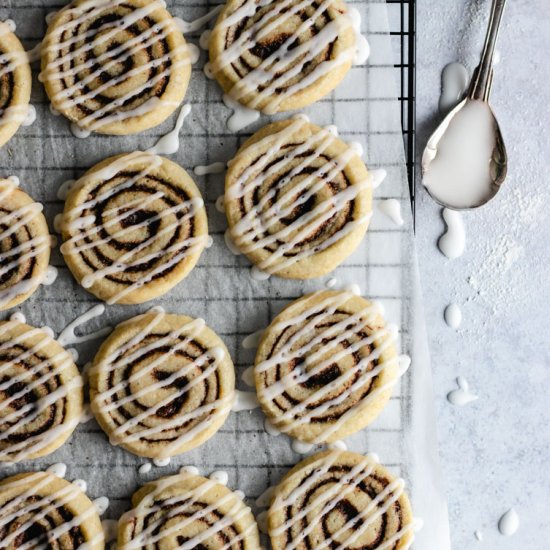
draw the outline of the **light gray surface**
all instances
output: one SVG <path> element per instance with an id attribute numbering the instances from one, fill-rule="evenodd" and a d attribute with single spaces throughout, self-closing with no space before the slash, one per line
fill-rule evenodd
<path id="1" fill-rule="evenodd" d="M 432 203 L 418 182 L 417 242 L 433 368 L 441 455 L 448 493 L 453 550 L 492 548 L 502 550 L 536 550 L 549 547 L 550 525 L 548 506 L 550 499 L 550 409 L 548 399 L 550 356 L 549 282 L 550 248 L 550 186 L 547 179 L 550 154 L 549 138 L 550 72 L 547 56 L 550 49 L 550 12 L 548 0 L 509 0 L 498 46 L 502 60 L 496 69 L 492 101 L 507 143 L 510 170 L 508 179 L 494 202 L 479 210 L 464 215 L 468 245 L 462 258 L 449 261 L 438 251 L 436 243 L 444 228 L 439 207 Z M 418 40 L 417 105 L 419 154 L 439 118 L 437 111 L 441 69 L 448 63 L 458 59 L 472 71 L 483 37 L 490 0 L 418 0 Z M 462 408 L 447 403 L 446 394 L 456 388 L 455 376 L 464 375 L 479 400 Z M 497 528 L 498 518 L 513 505 L 521 519 L 519 532 L 509 539 L 499 535 Z M 461 305 L 463 324 L 457 332 L 444 324 L 443 310 L 451 300 Z M 477 528 L 485 534 L 482 544 L 473 537 Z"/>

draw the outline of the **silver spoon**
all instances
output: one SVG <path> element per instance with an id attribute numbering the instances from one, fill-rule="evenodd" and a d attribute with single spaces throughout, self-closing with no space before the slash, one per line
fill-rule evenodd
<path id="1" fill-rule="evenodd" d="M 429 139 L 422 157 L 422 172 L 424 177 L 429 170 L 431 163 L 437 155 L 438 145 L 454 117 L 470 102 L 481 101 L 488 104 L 493 78 L 493 58 L 502 16 L 506 2 L 506 0 L 493 0 L 489 22 L 483 50 L 481 55 L 480 62 L 474 72 L 466 98 L 449 113 Z M 507 155 L 501 132 L 497 120 L 489 106 L 488 107 L 492 118 L 494 137 L 494 147 L 490 165 L 489 175 L 490 181 L 486 182 L 487 191 L 482 198 L 468 199 L 460 204 L 453 204 L 448 200 L 442 200 L 433 189 L 426 188 L 431 197 L 442 206 L 456 210 L 463 210 L 476 208 L 486 203 L 494 197 L 505 179 L 507 172 Z"/>

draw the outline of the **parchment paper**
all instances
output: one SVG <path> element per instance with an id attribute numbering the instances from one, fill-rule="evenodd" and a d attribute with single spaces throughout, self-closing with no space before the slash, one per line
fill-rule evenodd
<path id="1" fill-rule="evenodd" d="M 247 258 L 234 256 L 224 245 L 225 216 L 217 211 L 214 203 L 223 190 L 223 174 L 195 178 L 205 198 L 214 245 L 206 251 L 190 276 L 164 297 L 140 306 L 109 306 L 105 314 L 80 329 L 85 333 L 121 321 L 159 304 L 169 311 L 203 318 L 226 341 L 238 371 L 240 389 L 246 389 L 239 376 L 253 361 L 254 351 L 242 349 L 242 338 L 264 326 L 289 302 L 307 292 L 322 288 L 330 277 L 337 278 L 337 288 L 358 283 L 363 295 L 383 302 L 388 320 L 399 325 L 401 352 L 412 356 L 412 366 L 396 389 L 386 409 L 370 427 L 347 440 L 350 450 L 377 453 L 392 472 L 405 478 L 416 516 L 425 521 L 414 546 L 418 550 L 446 550 L 450 548 L 446 507 L 439 474 L 430 367 L 421 303 L 395 77 L 394 59 L 388 29 L 388 12 L 385 2 L 349 2 L 362 14 L 362 30 L 368 37 L 372 51 L 367 66 L 354 67 L 334 93 L 304 111 L 318 125 L 336 124 L 343 140 L 362 143 L 369 168 L 385 168 L 389 175 L 375 194 L 376 199 L 395 198 L 400 201 L 405 224 L 400 228 L 375 210 L 370 228 L 360 248 L 328 278 L 304 282 L 273 278 L 262 282 L 251 279 Z M 111 504 L 104 517 L 116 518 L 129 507 L 129 497 L 143 482 L 176 472 L 183 465 L 196 465 L 204 475 L 220 469 L 228 471 L 230 488 L 243 490 L 250 505 L 269 485 L 276 484 L 285 472 L 303 457 L 293 452 L 286 436 L 273 437 L 264 432 L 262 411 L 232 413 L 223 428 L 200 448 L 173 459 L 169 466 L 139 475 L 138 466 L 146 461 L 110 444 L 94 420 L 82 425 L 60 450 L 43 459 L 12 466 L 0 466 L 1 478 L 19 471 L 42 469 L 58 461 L 68 464 L 67 479 L 87 479 L 90 497 L 108 496 Z M 82 141 L 72 136 L 65 118 L 52 116 L 35 67 L 32 103 L 37 109 L 37 121 L 30 127 L 22 128 L 0 152 L 1 176 L 18 175 L 23 189 L 45 205 L 45 213 L 53 233 L 53 217 L 62 210 L 62 202 L 55 197 L 62 181 L 79 177 L 90 166 L 110 155 L 151 147 L 160 136 L 172 129 L 175 118 L 148 132 L 133 137 L 92 136 Z M 193 167 L 230 159 L 243 140 L 270 120 L 266 116 L 236 135 L 226 129 L 226 120 L 231 112 L 223 105 L 218 84 L 207 79 L 201 70 L 207 55 L 204 51 L 195 67 L 186 100 L 193 108 L 181 132 L 181 149 L 172 158 L 192 173 Z M 56 249 L 51 262 L 60 270 L 55 285 L 41 288 L 19 308 L 32 326 L 50 325 L 56 332 L 98 302 L 75 282 Z M 60 8 L 59 0 L 5 0 L 0 3 L 0 17 L 14 19 L 18 35 L 29 50 L 45 35 L 45 14 Z M 214 4 L 198 1 L 167 1 L 172 14 L 191 21 L 207 12 Z M 92 358 L 99 341 L 78 346 L 80 367 Z M 198 44 L 199 32 L 187 36 L 191 42 Z M 0 316 L 6 319 L 13 310 Z"/>

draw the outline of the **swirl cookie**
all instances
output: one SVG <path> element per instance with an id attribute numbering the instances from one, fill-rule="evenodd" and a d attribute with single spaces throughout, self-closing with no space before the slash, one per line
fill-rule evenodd
<path id="1" fill-rule="evenodd" d="M 255 381 L 259 401 L 265 413 L 277 429 L 300 440 L 312 443 L 334 442 L 362 429 L 374 420 L 388 401 L 399 373 L 399 366 L 392 332 L 388 329 L 376 305 L 348 291 L 323 291 L 307 295 L 291 304 L 278 315 L 264 333 L 257 352 L 255 364 Z"/>
<path id="2" fill-rule="evenodd" d="M 17 182 L 12 179 L 0 179 L 0 311 L 16 306 L 28 298 L 46 278 L 50 256 L 51 240 L 47 223 L 42 211 L 44 206 L 35 202 L 24 192 L 17 188 Z"/>
<path id="3" fill-rule="evenodd" d="M 216 550 L 258 550 L 260 546 L 258 529 L 251 511 L 237 494 L 221 484 L 197 475 L 183 473 L 179 475 L 162 478 L 155 482 L 147 484 L 134 494 L 132 500 L 133 508 L 121 517 L 119 522 L 118 549 L 123 550 L 143 548 L 177 548 L 183 550 L 201 549 Z"/>
<path id="4" fill-rule="evenodd" d="M 302 108 L 318 100 L 333 90 L 342 80 L 352 65 L 356 50 L 356 41 L 351 19 L 348 15 L 344 2 L 340 0 L 326 0 L 322 2 L 291 0 L 280 0 L 269 2 L 254 0 L 229 0 L 219 15 L 209 41 L 209 49 L 211 70 L 225 92 L 242 104 L 269 114 Z"/>
<path id="5" fill-rule="evenodd" d="M 225 209 L 229 226 L 229 236 L 238 249 L 248 257 L 260 271 L 286 278 L 305 279 L 321 276 L 333 270 L 351 254 L 361 241 L 367 229 L 371 213 L 371 179 L 355 148 L 344 143 L 326 129 L 313 125 L 303 115 L 290 120 L 276 122 L 265 127 L 245 142 L 229 165 L 225 185 Z"/>
<path id="6" fill-rule="evenodd" d="M 180 166 L 162 157 L 148 153 L 137 152 L 108 158 L 88 171 L 69 192 L 60 224 L 63 242 L 60 249 L 70 270 L 81 285 L 94 295 L 108 303 L 141 303 L 164 294 L 185 278 L 197 262 L 203 250 L 210 242 L 203 200 L 194 182 Z"/>
<path id="7" fill-rule="evenodd" d="M 268 514 L 268 526 L 273 550 L 297 550 L 331 548 L 338 549 L 405 550 L 412 544 L 416 526 L 402 479 L 396 479 L 370 456 L 365 457 L 352 452 L 328 451 L 310 457 L 296 465 L 283 479 L 276 488 Z"/>
<path id="8" fill-rule="evenodd" d="M 4 145 L 16 132 L 28 117 L 32 82 L 30 66 L 27 54 L 7 22 L 0 22 L 0 147 Z"/>
<path id="9" fill-rule="evenodd" d="M 59 448 L 69 437 L 79 422 L 82 412 L 83 402 L 82 381 L 79 372 L 70 355 L 45 331 L 17 321 L 0 322 L 0 461 L 17 462 L 47 455 Z"/>
<path id="10" fill-rule="evenodd" d="M 211 437 L 225 422 L 235 398 L 235 381 L 234 368 L 227 348 L 214 332 L 206 326 L 204 320 L 154 310 L 120 324 L 103 344 L 95 358 L 90 373 L 91 406 L 97 420 L 109 437 L 110 442 L 140 456 L 155 458 L 167 458 L 196 447 Z"/>
<path id="11" fill-rule="evenodd" d="M 42 71 L 40 76 L 53 107 L 73 122 L 82 131 L 116 135 L 132 134 L 156 126 L 169 117 L 183 100 L 191 74 L 191 57 L 185 41 L 162 0 L 74 0 L 54 17 L 49 26 L 42 48 Z"/>
<path id="12" fill-rule="evenodd" d="M 90 550 L 104 550 L 104 537 L 100 519 L 95 506 L 77 486 L 64 480 L 49 472 L 32 472 L 19 474 L 0 481 L 0 534 L 1 548 L 7 550 L 17 550 L 47 548 L 63 550 L 75 550 L 79 548 Z"/>

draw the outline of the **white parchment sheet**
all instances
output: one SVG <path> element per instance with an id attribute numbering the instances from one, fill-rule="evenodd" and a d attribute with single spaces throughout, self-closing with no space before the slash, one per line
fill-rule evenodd
<path id="1" fill-rule="evenodd" d="M 375 199 L 395 198 L 400 201 L 405 222 L 400 228 L 376 210 L 366 237 L 357 251 L 328 278 L 304 282 L 271 278 L 265 282 L 251 279 L 247 258 L 234 256 L 224 244 L 225 217 L 215 208 L 215 201 L 223 192 L 223 174 L 194 177 L 203 193 L 214 243 L 188 277 L 164 297 L 139 306 L 108 306 L 105 314 L 80 328 L 84 333 L 115 323 L 159 305 L 171 312 L 204 318 L 226 343 L 236 365 L 240 389 L 248 389 L 239 377 L 253 361 L 255 351 L 242 348 L 242 338 L 266 325 L 289 302 L 307 292 L 323 288 L 329 278 L 337 278 L 336 288 L 358 284 L 363 295 L 383 302 L 388 320 L 399 326 L 401 352 L 410 355 L 413 363 L 382 414 L 371 426 L 346 441 L 352 451 L 377 453 L 390 471 L 405 478 L 416 516 L 425 521 L 414 546 L 417 550 L 449 550 L 446 506 L 439 475 L 430 366 L 420 296 L 401 128 L 385 2 L 352 1 L 362 16 L 362 32 L 367 34 L 372 52 L 367 66 L 355 66 L 334 93 L 304 111 L 317 125 L 337 124 L 342 140 L 362 143 L 369 168 L 385 168 L 389 176 L 375 192 Z M 137 468 L 146 461 L 110 444 L 94 420 L 81 424 L 67 443 L 55 453 L 43 459 L 12 466 L 0 466 L 0 477 L 64 462 L 68 467 L 66 479 L 85 478 L 90 497 L 108 496 L 111 504 L 104 517 L 115 519 L 128 508 L 130 495 L 144 482 L 175 472 L 184 465 L 196 465 L 205 476 L 216 470 L 227 470 L 230 488 L 243 490 L 253 508 L 255 499 L 303 457 L 293 451 L 287 436 L 269 436 L 263 428 L 263 413 L 259 410 L 232 413 L 222 429 L 201 447 L 171 460 L 170 465 L 140 475 Z M 53 218 L 64 206 L 57 198 L 58 187 L 67 179 L 76 178 L 94 164 L 110 155 L 151 147 L 159 137 L 172 129 L 175 117 L 151 131 L 128 137 L 92 136 L 83 140 L 73 137 L 66 119 L 52 115 L 35 66 L 32 101 L 38 113 L 34 125 L 22 129 L 0 152 L 0 176 L 18 175 L 23 189 L 45 205 L 45 213 L 53 234 Z M 194 166 L 229 160 L 248 136 L 271 119 L 265 116 L 235 136 L 225 125 L 230 112 L 221 101 L 221 92 L 216 83 L 207 79 L 202 70 L 207 55 L 204 51 L 194 68 L 186 102 L 193 108 L 181 131 L 181 148 L 172 158 L 192 174 Z M 29 324 L 36 326 L 50 325 L 56 332 L 98 302 L 74 281 L 56 248 L 51 261 L 60 271 L 54 285 L 42 287 L 16 311 L 23 311 Z M 4 0 L 0 2 L 0 19 L 12 18 L 17 24 L 17 34 L 29 50 L 39 42 L 46 30 L 45 15 L 62 7 L 60 0 Z M 205 14 L 216 4 L 198 0 L 167 0 L 170 13 L 189 21 Z M 100 341 L 78 346 L 80 368 L 91 359 Z M 189 41 L 198 45 L 200 31 L 188 35 Z M 6 319 L 15 309 L 0 316 Z"/>

